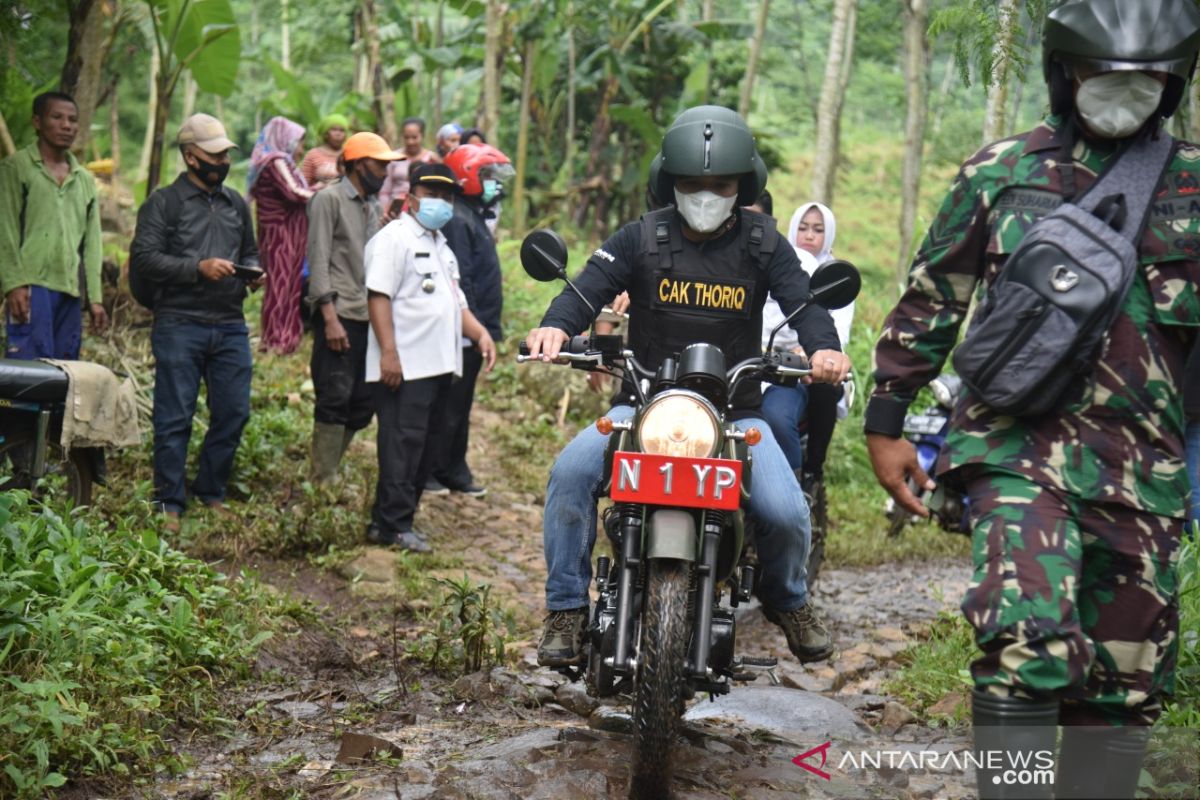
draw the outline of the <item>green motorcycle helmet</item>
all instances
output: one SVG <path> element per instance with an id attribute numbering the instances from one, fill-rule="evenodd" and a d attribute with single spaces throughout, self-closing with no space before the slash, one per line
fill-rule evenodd
<path id="1" fill-rule="evenodd" d="M 752 204 L 766 186 L 767 170 L 756 148 L 753 135 L 748 125 L 736 112 L 724 107 L 709 105 L 684 110 L 674 121 L 664 136 L 660 152 L 652 162 L 649 179 L 650 191 L 660 203 L 673 203 L 675 177 L 740 175 L 737 203 L 743 206 Z"/>
<path id="2" fill-rule="evenodd" d="M 1200 10 L 1192 0 L 1067 0 L 1049 14 L 1043 28 L 1043 71 L 1050 90 L 1051 110 L 1058 114 L 1068 112 L 1074 104 L 1074 71 L 1079 68 L 1095 71 L 1149 70 L 1167 73 L 1168 79 L 1158 111 L 1160 117 L 1170 117 L 1179 106 L 1200 50 Z"/>

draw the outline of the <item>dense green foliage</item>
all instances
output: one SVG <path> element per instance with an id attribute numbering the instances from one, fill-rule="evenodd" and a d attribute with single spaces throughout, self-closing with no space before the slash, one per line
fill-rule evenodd
<path id="1" fill-rule="evenodd" d="M 270 635 L 279 606 L 249 582 L 229 580 L 206 565 L 170 547 L 151 530 L 120 516 L 103 521 L 94 514 L 67 512 L 34 502 L 26 492 L 12 491 L 0 495 L 0 695 L 0 795 L 34 796 L 70 777 L 148 769 L 167 752 L 163 740 L 167 726 L 199 724 L 211 715 L 217 686 L 246 673 L 258 648 Z"/>

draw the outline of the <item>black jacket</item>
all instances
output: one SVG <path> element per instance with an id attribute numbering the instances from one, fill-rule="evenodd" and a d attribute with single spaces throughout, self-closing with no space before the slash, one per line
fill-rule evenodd
<path id="1" fill-rule="evenodd" d="M 466 297 L 469 309 L 495 340 L 501 339 L 501 315 L 503 302 L 501 269 L 494 240 L 477 202 L 459 196 L 454 205 L 455 215 L 443 230 L 449 244 L 459 263 L 460 285 Z"/>
<path id="2" fill-rule="evenodd" d="M 670 270 L 659 272 L 657 256 L 647 254 L 645 223 L 653 214 L 623 227 L 592 254 L 574 284 L 597 311 L 624 290 L 631 296 L 629 344 L 645 368 L 656 369 L 664 355 L 682 342 L 706 341 L 720 346 L 730 362 L 760 353 L 762 308 L 769 291 L 788 315 L 809 298 L 809 280 L 792 247 L 772 227 L 766 235 L 772 238 L 768 262 L 748 267 L 761 275 L 749 282 L 726 268 L 730 263 L 741 264 L 749 254 L 730 251 L 743 245 L 743 226 L 750 217 L 740 212 L 734 228 L 701 244 L 681 239 Z M 807 353 L 825 349 L 842 349 L 829 311 L 814 304 L 804 309 L 791 323 Z M 540 326 L 557 328 L 572 336 L 581 332 L 592 322 L 592 312 L 574 292 L 565 287 L 544 315 Z M 758 382 L 743 382 L 733 402 L 738 411 L 755 411 L 762 401 Z M 687 287 L 713 289 L 711 276 L 698 282 L 691 279 L 708 273 L 727 274 L 728 303 L 718 302 L 711 291 L 703 296 Z"/>
<path id="3" fill-rule="evenodd" d="M 242 305 L 247 292 L 245 283 L 234 276 L 214 282 L 205 279 L 199 274 L 198 263 L 206 258 L 223 258 L 243 266 L 259 266 L 259 255 L 248 207 L 241 196 L 224 185 L 211 194 L 199 188 L 182 172 L 175 182 L 154 192 L 139 209 L 136 232 L 131 247 L 131 269 L 138 270 L 139 277 L 156 285 L 154 309 L 155 317 L 174 316 L 211 324 L 243 321 Z"/>

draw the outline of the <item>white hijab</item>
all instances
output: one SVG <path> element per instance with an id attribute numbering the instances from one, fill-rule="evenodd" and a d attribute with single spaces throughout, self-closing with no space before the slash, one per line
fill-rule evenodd
<path id="1" fill-rule="evenodd" d="M 832 250 L 836 233 L 836 221 L 832 211 L 825 205 L 815 202 L 809 202 L 799 207 L 792 216 L 787 233 L 788 241 L 797 251 L 801 250 L 796 244 L 796 238 L 800 222 L 810 209 L 816 208 L 823 217 L 825 229 L 825 237 L 822 249 L 816 256 L 817 265 L 823 264 L 833 259 Z M 807 262 L 801 261 L 807 268 Z"/>
<path id="2" fill-rule="evenodd" d="M 793 247 L 804 270 L 811 275 L 821 265 L 833 259 L 832 250 L 836 232 L 836 222 L 832 211 L 822 203 L 810 202 L 799 207 L 792 216 L 788 231 L 788 241 Z M 815 256 L 795 244 L 798 227 L 805 214 L 814 207 L 822 214 L 825 226 L 825 238 L 821 252 Z M 854 313 L 854 302 L 845 307 L 830 312 L 844 351 L 848 347 Z M 763 312 L 762 346 L 766 346 L 770 331 L 785 318 L 774 297 L 769 297 Z M 838 416 L 841 420 L 847 417 L 854 394 L 854 383 L 848 383 L 846 392 L 838 403 Z M 797 344 L 798 337 L 790 327 L 785 326 L 776 337 L 776 345 L 790 347 Z"/>

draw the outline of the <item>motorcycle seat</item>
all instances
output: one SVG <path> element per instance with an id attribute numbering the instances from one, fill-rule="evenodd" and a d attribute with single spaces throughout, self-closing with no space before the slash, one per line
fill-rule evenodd
<path id="1" fill-rule="evenodd" d="M 67 374 L 58 367 L 43 362 L 13 359 L 0 359 L 0 397 L 31 402 L 53 402 L 65 400 L 69 382 Z"/>

